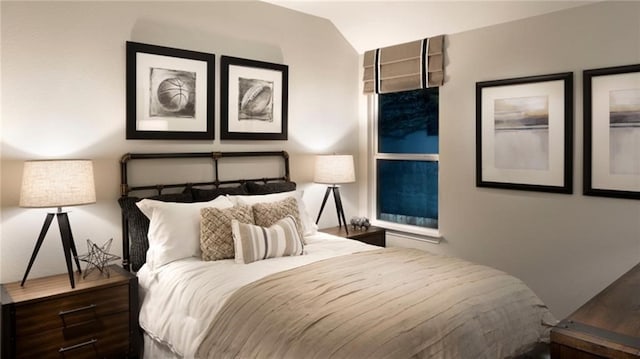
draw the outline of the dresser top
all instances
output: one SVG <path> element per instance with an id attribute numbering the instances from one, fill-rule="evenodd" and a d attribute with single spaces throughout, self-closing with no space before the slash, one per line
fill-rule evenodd
<path id="1" fill-rule="evenodd" d="M 640 264 L 638 264 L 606 288 L 591 299 L 553 329 L 552 337 L 562 344 L 567 340 L 579 340 L 597 344 L 602 348 L 607 348 L 635 355 L 640 355 Z"/>

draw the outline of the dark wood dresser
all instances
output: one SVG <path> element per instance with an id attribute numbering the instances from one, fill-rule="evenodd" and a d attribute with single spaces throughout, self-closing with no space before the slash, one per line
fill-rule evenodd
<path id="1" fill-rule="evenodd" d="M 76 272 L 75 289 L 71 288 L 67 273 L 58 275 L 28 280 L 22 288 L 19 282 L 2 284 L 2 358 L 129 358 L 137 356 L 138 281 L 135 276 L 119 267 L 110 265 L 110 278 L 95 269 L 85 280 Z"/>
<path id="2" fill-rule="evenodd" d="M 552 359 L 563 358 L 640 358 L 640 264 L 638 264 L 560 323 L 551 333 L 551 355 Z"/>
<path id="3" fill-rule="evenodd" d="M 376 227 L 370 227 L 366 230 L 354 229 L 350 226 L 348 235 L 344 227 L 337 226 L 335 227 L 320 229 L 319 231 L 337 236 L 344 237 L 360 241 L 365 243 L 383 247 L 387 246 L 386 245 L 386 232 L 384 228 Z"/>

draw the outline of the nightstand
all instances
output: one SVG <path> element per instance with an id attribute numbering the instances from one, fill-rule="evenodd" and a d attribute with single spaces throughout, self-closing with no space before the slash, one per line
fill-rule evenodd
<path id="1" fill-rule="evenodd" d="M 138 326 L 138 278 L 118 266 L 111 265 L 109 278 L 95 270 L 84 280 L 81 274 L 75 273 L 75 290 L 70 287 L 67 273 L 28 280 L 22 288 L 19 282 L 2 284 L 2 358 L 129 358 L 138 356 L 137 334 Z"/>
<path id="2" fill-rule="evenodd" d="M 551 332 L 551 358 L 582 358 L 586 359 L 599 358 L 640 358 L 640 264 L 638 264 L 556 326 Z"/>
<path id="3" fill-rule="evenodd" d="M 354 230 L 351 226 L 349 229 L 348 235 L 344 227 L 335 226 L 335 227 L 320 229 L 319 231 L 338 236 L 352 239 L 360 241 L 365 243 L 383 247 L 387 246 L 386 245 L 385 229 L 378 227 L 370 227 L 366 230 L 362 230 L 358 229 Z"/>

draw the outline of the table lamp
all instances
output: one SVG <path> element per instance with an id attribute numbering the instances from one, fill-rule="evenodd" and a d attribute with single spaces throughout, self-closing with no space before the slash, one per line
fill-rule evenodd
<path id="1" fill-rule="evenodd" d="M 355 182 L 355 176 L 353 156 L 349 155 L 320 155 L 316 157 L 314 180 L 315 183 L 328 184 L 316 222 L 318 223 L 327 200 L 331 192 L 333 193 L 338 218 L 338 222 L 340 227 L 344 224 L 346 230 L 348 235 L 348 229 L 340 196 L 339 188 L 338 184 L 349 183 Z"/>
<path id="2" fill-rule="evenodd" d="M 53 213 L 49 212 L 46 217 L 21 283 L 23 287 L 55 214 L 59 226 L 65 259 L 71 287 L 75 289 L 75 284 L 71 256 L 73 255 L 78 271 L 81 272 L 79 261 L 68 218 L 67 212 L 62 211 L 62 207 L 72 206 L 95 203 L 96 199 L 92 160 L 39 160 L 24 162 L 23 174 L 19 205 L 22 207 L 37 208 L 57 207 L 57 212 Z"/>

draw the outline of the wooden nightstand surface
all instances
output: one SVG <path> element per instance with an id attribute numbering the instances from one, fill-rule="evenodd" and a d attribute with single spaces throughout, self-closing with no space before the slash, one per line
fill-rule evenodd
<path id="1" fill-rule="evenodd" d="M 20 287 L 20 281 L 10 283 L 2 284 L 2 304 L 15 303 L 21 303 L 26 301 L 41 300 L 57 295 L 83 292 L 99 286 L 112 286 L 127 282 L 134 276 L 120 267 L 113 265 L 110 268 L 110 278 L 96 270 L 89 274 L 85 280 L 80 273 L 74 272 L 76 286 L 74 290 L 70 286 L 67 274 L 62 274 L 32 279 L 28 279 L 25 283 L 24 287 Z"/>
<path id="2" fill-rule="evenodd" d="M 18 282 L 2 284 L 1 290 L 2 302 L 2 357 L 13 358 L 93 358 L 97 357 L 116 358 L 136 357 L 138 349 L 137 328 L 138 285 L 137 277 L 117 266 L 109 266 L 110 276 L 103 275 L 96 269 L 83 280 L 81 273 L 75 273 L 75 288 L 71 288 L 67 273 L 63 274 L 28 280 L 22 288 Z"/>
<path id="3" fill-rule="evenodd" d="M 640 358 L 640 264 L 638 264 L 560 323 L 551 333 L 551 350 L 552 358 Z"/>
<path id="4" fill-rule="evenodd" d="M 348 234 L 344 226 L 341 227 L 337 226 L 318 230 L 319 231 L 337 236 L 344 237 L 360 241 L 366 243 L 383 247 L 387 246 L 386 245 L 386 230 L 383 228 L 370 226 L 367 230 L 353 229 L 353 227 L 349 227 Z"/>

